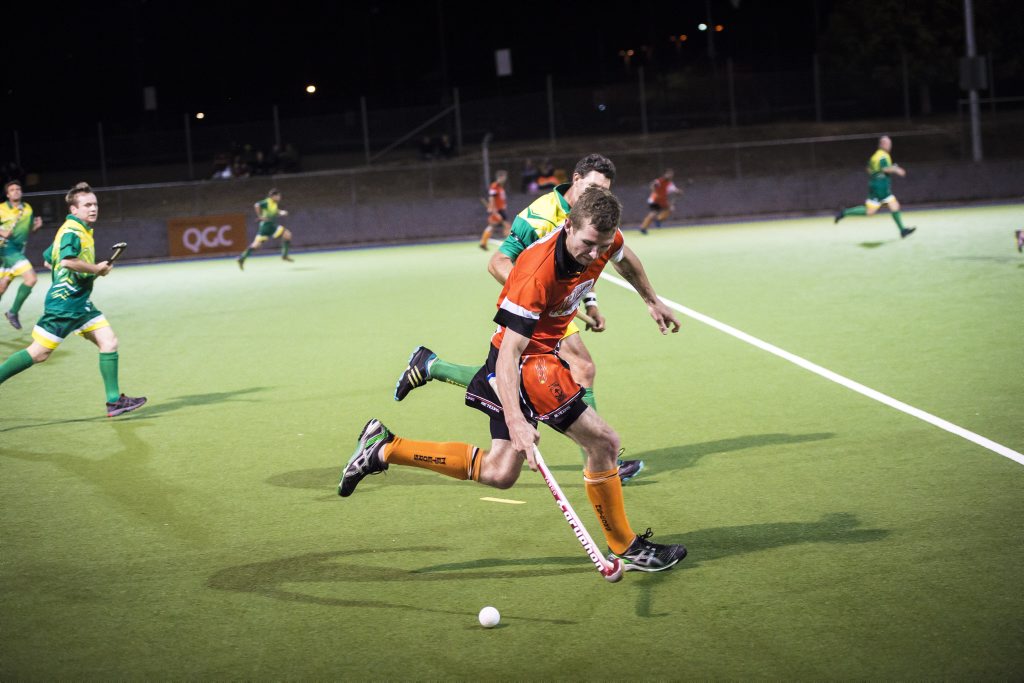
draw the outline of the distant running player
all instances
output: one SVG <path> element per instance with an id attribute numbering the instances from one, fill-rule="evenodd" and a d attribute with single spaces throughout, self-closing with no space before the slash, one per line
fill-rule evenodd
<path id="1" fill-rule="evenodd" d="M 25 253 L 26 245 L 29 235 L 41 227 L 42 219 L 35 215 L 32 206 L 22 200 L 23 190 L 19 180 L 11 180 L 5 186 L 7 201 L 0 205 L 0 241 L 5 241 L 0 248 L 0 296 L 2 296 L 16 277 L 23 278 L 10 309 L 4 315 L 14 329 L 20 330 L 22 326 L 19 317 L 21 307 L 37 282 L 35 270 Z"/>
<path id="2" fill-rule="evenodd" d="M 253 241 L 249 246 L 237 259 L 239 268 L 244 270 L 244 263 L 252 251 L 259 248 L 265 240 L 282 238 L 281 248 L 282 260 L 290 262 L 294 260 L 289 256 L 290 244 L 292 233 L 278 222 L 278 218 L 288 216 L 287 212 L 279 207 L 281 192 L 275 188 L 271 188 L 266 198 L 254 204 L 254 210 L 258 219 L 257 233 Z"/>
<path id="3" fill-rule="evenodd" d="M 339 496 L 349 497 L 363 478 L 397 465 L 427 469 L 458 480 L 471 480 L 503 490 L 515 485 L 525 460 L 536 471 L 533 447 L 539 438 L 536 423 L 543 422 L 572 439 L 587 453 L 583 483 L 611 553 L 620 558 L 626 569 L 653 572 L 669 569 L 685 557 L 687 550 L 682 544 L 659 545 L 648 540 L 652 533 L 636 534 L 626 516 L 622 484 L 616 463 L 620 437 L 596 412 L 582 401 L 583 391 L 557 353 L 558 348 L 583 296 L 589 291 L 608 262 L 636 289 L 662 333 L 678 332 L 680 325 L 669 308 L 659 300 L 638 258 L 626 248 L 619 224 L 622 206 L 607 188 L 589 187 L 581 196 L 563 225 L 520 255 L 500 294 L 494 321 L 500 326 L 491 339 L 486 363 L 474 376 L 466 393 L 466 404 L 489 415 L 492 447 L 486 451 L 469 443 L 416 441 L 396 436 L 377 419 L 369 420 L 358 438 L 356 450 L 346 464 L 339 483 Z"/>
<path id="4" fill-rule="evenodd" d="M 839 210 L 834 219 L 835 224 L 847 216 L 874 215 L 883 204 L 888 207 L 899 230 L 900 238 L 906 238 L 915 231 L 916 227 L 904 227 L 900 210 L 900 203 L 891 192 L 891 175 L 905 177 L 907 171 L 893 162 L 891 156 L 892 142 L 889 136 L 882 136 L 878 141 L 879 149 L 871 156 L 866 170 L 870 177 L 868 189 L 868 196 L 864 204 Z"/>
<path id="5" fill-rule="evenodd" d="M 0 367 L 0 384 L 37 363 L 45 362 L 70 333 L 77 333 L 94 343 L 99 348 L 99 367 L 106 394 L 106 411 L 108 418 L 135 410 L 147 402 L 145 397 L 130 397 L 120 392 L 118 376 L 118 340 L 105 316 L 92 304 L 91 295 L 95 279 L 109 274 L 114 266 L 109 261 L 96 262 L 93 226 L 98 218 L 98 200 L 87 183 L 79 183 L 68 192 L 65 199 L 70 211 L 46 254 L 53 271 L 53 282 L 46 295 L 43 314 L 32 331 L 33 340 L 27 348 L 11 355 Z"/>
<path id="6" fill-rule="evenodd" d="M 489 187 L 487 204 L 486 209 L 488 214 L 487 225 L 482 233 L 479 245 L 482 250 L 487 250 L 487 244 L 496 228 L 502 228 L 502 238 L 507 237 L 510 227 L 507 217 L 507 200 L 505 187 L 508 175 L 506 170 L 497 170 L 495 180 Z"/>
<path id="7" fill-rule="evenodd" d="M 673 169 L 669 168 L 664 171 L 663 175 L 651 182 L 651 192 L 648 198 L 649 212 L 642 221 L 640 232 L 646 235 L 653 221 L 657 227 L 661 227 L 661 222 L 668 218 L 674 209 L 670 195 L 678 194 L 682 191 L 673 183 L 674 173 Z"/>

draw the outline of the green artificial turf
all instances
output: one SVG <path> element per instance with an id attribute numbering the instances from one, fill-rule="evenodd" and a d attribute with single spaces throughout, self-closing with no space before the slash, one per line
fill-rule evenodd
<path id="1" fill-rule="evenodd" d="M 107 420 L 94 346 L 73 337 L 47 361 L 0 386 L 0 605 L 0 678 L 15 679 L 366 679 L 1018 678 L 1024 666 L 1024 466 L 690 319 L 679 334 L 662 338 L 636 295 L 607 282 L 598 286 L 608 332 L 584 335 L 598 366 L 596 393 L 601 412 L 620 433 L 629 458 L 644 458 L 648 468 L 625 489 L 628 514 L 638 532 L 653 526 L 656 541 L 686 543 L 691 553 L 676 570 L 607 583 L 593 570 L 537 474 L 524 470 L 517 486 L 505 492 L 401 467 L 364 481 L 349 500 L 336 497 L 337 477 L 365 420 L 373 416 L 408 438 L 488 443 L 487 420 L 464 406 L 459 389 L 435 382 L 394 403 L 393 385 L 412 348 L 425 343 L 449 361 L 483 361 L 498 289 L 485 270 L 486 255 L 470 243 L 299 254 L 291 265 L 271 256 L 250 259 L 243 273 L 229 260 L 119 267 L 97 283 L 94 299 L 119 335 L 122 390 L 151 400 L 139 413 Z M 1013 247 L 1013 230 L 1024 227 L 1024 205 L 904 213 L 919 233 L 901 242 L 889 217 L 796 220 L 665 229 L 626 235 L 661 295 L 1018 452 L 1024 451 L 1024 260 Z M 583 491 L 578 450 L 563 437 L 543 428 L 540 448 L 591 531 L 601 537 Z M 43 299 L 41 287 L 21 311 L 26 330 L 0 329 L 0 355 L 24 348 Z M 475 615 L 486 604 L 502 612 L 500 627 L 482 630 Z M 518 505 L 482 501 L 483 495 L 526 502 Z"/>

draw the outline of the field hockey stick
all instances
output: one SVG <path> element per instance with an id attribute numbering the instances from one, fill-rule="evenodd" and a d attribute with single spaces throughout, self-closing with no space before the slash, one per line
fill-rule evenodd
<path id="1" fill-rule="evenodd" d="M 596 328 L 598 325 L 595 319 L 590 316 L 581 309 L 577 309 L 575 315 L 578 318 L 588 326 L 594 328 Z"/>
<path id="2" fill-rule="evenodd" d="M 561 489 L 543 458 L 536 444 L 533 446 L 536 464 L 556 502 L 573 531 L 577 539 L 600 573 L 609 582 L 617 582 L 623 577 L 623 566 L 621 560 L 616 556 L 610 561 L 604 557 L 600 551 Z"/>
<path id="3" fill-rule="evenodd" d="M 558 484 L 543 458 L 538 447 L 534 443 L 533 448 L 537 466 L 564 517 L 573 530 L 574 534 L 593 563 L 604 578 L 610 582 L 616 582 L 621 579 L 623 572 L 623 566 L 621 560 L 616 557 L 610 561 L 603 556 L 582 522 Z M 495 376 L 490 373 L 488 381 L 499 400 Z"/>
<path id="4" fill-rule="evenodd" d="M 106 261 L 112 265 L 119 258 L 127 246 L 127 242 L 120 242 L 113 245 L 112 250 L 112 254 Z"/>

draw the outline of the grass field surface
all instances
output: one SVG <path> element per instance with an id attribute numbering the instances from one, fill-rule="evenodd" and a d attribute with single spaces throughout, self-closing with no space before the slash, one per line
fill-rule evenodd
<path id="1" fill-rule="evenodd" d="M 485 270 L 486 257 L 472 242 L 299 254 L 292 265 L 271 256 L 250 259 L 243 273 L 229 260 L 118 267 L 96 285 L 94 300 L 120 336 L 121 389 L 151 402 L 135 414 L 107 420 L 95 347 L 72 337 L 43 365 L 16 376 L 1 387 L 0 676 L 4 679 L 385 679 L 1020 678 L 1024 664 L 1024 465 L 682 315 L 682 332 L 662 338 L 636 295 L 609 282 L 598 287 L 609 331 L 584 337 L 598 365 L 596 393 L 600 411 L 620 433 L 629 458 L 643 458 L 648 467 L 625 491 L 628 516 L 638 532 L 653 526 L 655 542 L 685 542 L 691 554 L 673 571 L 604 582 L 583 553 L 538 475 L 525 470 L 516 486 L 504 492 L 403 467 L 364 481 L 350 499 L 336 497 L 337 478 L 366 419 L 376 416 L 403 437 L 488 443 L 487 420 L 463 405 L 461 390 L 435 381 L 394 403 L 393 385 L 412 348 L 425 343 L 447 360 L 470 363 L 484 360 L 498 288 Z M 919 232 L 902 242 L 889 217 L 792 220 L 627 232 L 660 295 L 1016 452 L 1024 451 L 1024 261 L 1013 245 L 1013 230 L 1024 227 L 1024 205 L 905 212 Z M 565 438 L 542 428 L 541 448 L 568 496 L 603 547 L 582 483 L 579 451 Z M 0 354 L 24 348 L 43 299 L 41 286 L 21 311 L 27 330 L 0 329 Z M 498 628 L 481 629 L 476 614 L 486 604 L 501 610 Z"/>

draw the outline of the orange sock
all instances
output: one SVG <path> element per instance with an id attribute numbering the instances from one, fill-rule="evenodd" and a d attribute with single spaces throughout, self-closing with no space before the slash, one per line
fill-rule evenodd
<path id="1" fill-rule="evenodd" d="M 621 481 L 618 476 L 618 468 L 601 472 L 584 472 L 585 489 L 589 499 L 600 522 L 609 548 L 613 553 L 622 553 L 627 549 L 636 536 L 626 517 Z"/>
<path id="2" fill-rule="evenodd" d="M 382 451 L 382 457 L 389 465 L 393 464 L 423 468 L 460 480 L 472 479 L 478 480 L 482 460 L 485 452 L 471 444 L 455 442 L 433 442 L 405 439 L 397 437 Z"/>
<path id="3" fill-rule="evenodd" d="M 480 246 L 485 247 L 493 231 L 492 227 L 488 225 L 485 229 L 482 234 L 480 242 Z"/>

